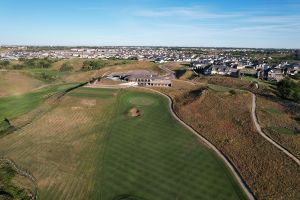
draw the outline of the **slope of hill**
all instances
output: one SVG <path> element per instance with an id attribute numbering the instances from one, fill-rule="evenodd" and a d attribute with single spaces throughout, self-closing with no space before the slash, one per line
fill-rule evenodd
<path id="1" fill-rule="evenodd" d="M 300 169 L 298 165 L 269 143 L 257 133 L 250 116 L 251 116 L 251 94 L 223 87 L 219 88 L 215 86 L 210 89 L 211 85 L 205 86 L 188 86 L 187 83 L 185 87 L 178 85 L 174 88 L 170 90 L 162 90 L 173 97 L 175 104 L 175 110 L 182 119 L 219 148 L 223 152 L 227 155 L 237 168 L 256 195 L 257 199 L 298 199 L 299 195 L 299 179 Z"/>
<path id="2" fill-rule="evenodd" d="M 7 96 L 21 94 L 28 92 L 43 85 L 43 82 L 29 76 L 22 72 L 18 71 L 0 71 L 0 97 L 3 96 Z"/>

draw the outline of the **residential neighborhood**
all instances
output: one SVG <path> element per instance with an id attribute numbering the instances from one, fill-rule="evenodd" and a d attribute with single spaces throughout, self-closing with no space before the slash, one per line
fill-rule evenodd
<path id="1" fill-rule="evenodd" d="M 100 59 L 104 60 L 111 59 L 137 60 L 141 61 L 145 60 L 154 62 L 160 64 L 171 62 L 186 63 L 190 63 L 190 69 L 198 73 L 205 75 L 242 76 L 250 76 L 267 80 L 280 81 L 286 76 L 294 76 L 299 72 L 300 68 L 299 62 L 290 62 L 284 58 L 284 56 L 293 54 L 296 50 L 288 49 L 257 49 L 223 48 L 193 48 L 145 47 L 76 47 L 39 47 L 39 48 L 27 46 L 2 46 L 0 53 L 0 60 L 7 60 L 42 59 L 70 59 L 74 58 L 91 59 Z M 280 59 L 274 58 L 271 55 L 282 56 Z"/>

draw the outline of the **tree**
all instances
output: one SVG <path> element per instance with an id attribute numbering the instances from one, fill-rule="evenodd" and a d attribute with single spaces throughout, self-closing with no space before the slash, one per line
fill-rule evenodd
<path id="1" fill-rule="evenodd" d="M 237 72 L 237 77 L 240 78 L 241 76 L 241 70 L 237 70 L 236 74 Z"/>
<path id="2" fill-rule="evenodd" d="M 295 51 L 295 58 L 296 60 L 300 60 L 300 50 L 299 49 Z"/>
<path id="3" fill-rule="evenodd" d="M 25 58 L 24 63 L 26 66 L 26 67 L 33 68 L 35 67 L 35 64 L 34 59 L 26 59 Z"/>
<path id="4" fill-rule="evenodd" d="M 16 70 L 20 70 L 24 68 L 25 68 L 25 66 L 21 64 L 16 64 L 11 67 Z"/>
<path id="5" fill-rule="evenodd" d="M 299 102 L 300 98 L 300 87 L 299 83 L 296 82 L 289 78 L 285 78 L 285 79 L 277 83 L 277 89 L 281 97 L 288 99 L 292 99 L 297 102 Z"/>
<path id="6" fill-rule="evenodd" d="M 69 63 L 65 63 L 61 66 L 60 70 L 61 72 L 72 71 L 73 69 L 73 68 Z"/>
<path id="7" fill-rule="evenodd" d="M 5 67 L 9 66 L 10 62 L 6 60 L 2 61 L 0 61 L 0 68 L 7 68 Z"/>
<path id="8" fill-rule="evenodd" d="M 84 62 L 81 70 L 83 71 L 96 70 L 101 68 L 104 67 L 105 63 L 101 62 L 103 61 L 95 60 L 88 60 L 84 61 Z"/>

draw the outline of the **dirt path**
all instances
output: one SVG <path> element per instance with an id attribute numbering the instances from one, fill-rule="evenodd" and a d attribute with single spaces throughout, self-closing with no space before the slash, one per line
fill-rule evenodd
<path id="1" fill-rule="evenodd" d="M 278 143 L 272 139 L 268 136 L 262 131 L 257 119 L 256 114 L 256 95 L 252 93 L 252 119 L 257 130 L 259 134 L 263 137 L 269 142 L 275 146 L 276 148 L 280 150 L 285 154 L 292 159 L 300 166 L 300 160 L 294 155 Z"/>

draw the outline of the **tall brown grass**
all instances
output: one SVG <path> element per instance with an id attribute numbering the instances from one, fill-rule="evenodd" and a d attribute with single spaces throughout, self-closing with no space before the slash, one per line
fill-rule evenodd
<path id="1" fill-rule="evenodd" d="M 184 122 L 190 125 L 202 135 L 215 145 L 232 161 L 254 193 L 258 199 L 299 199 L 300 189 L 300 167 L 282 153 L 258 134 L 251 119 L 251 95 L 247 92 L 229 93 L 231 92 L 215 92 L 201 88 L 185 85 L 175 85 L 175 89 L 166 89 L 160 90 L 170 95 L 173 98 L 176 112 Z"/>

